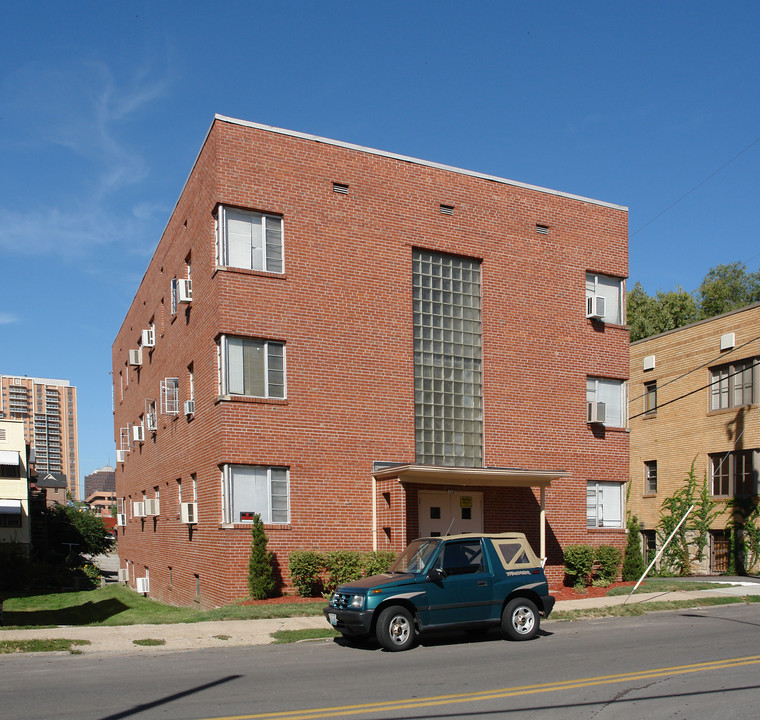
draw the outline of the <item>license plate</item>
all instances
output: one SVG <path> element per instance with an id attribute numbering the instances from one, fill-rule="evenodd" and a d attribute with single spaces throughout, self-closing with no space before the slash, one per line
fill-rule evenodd
<path id="1" fill-rule="evenodd" d="M 330 623 L 334 626 L 336 626 L 338 621 L 337 619 L 337 615 L 334 613 L 329 613 L 328 615 L 328 619 Z"/>

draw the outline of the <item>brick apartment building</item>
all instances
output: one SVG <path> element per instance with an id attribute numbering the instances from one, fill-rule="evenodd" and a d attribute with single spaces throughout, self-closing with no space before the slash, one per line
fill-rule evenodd
<path id="1" fill-rule="evenodd" d="M 729 568 L 730 536 L 728 529 L 735 504 L 757 503 L 760 462 L 760 425 L 754 420 L 760 398 L 758 364 L 760 360 L 760 305 L 754 305 L 633 343 L 630 354 L 630 417 L 631 445 L 629 510 L 640 518 L 647 554 L 653 558 L 657 548 L 657 530 L 662 502 L 684 485 L 693 460 L 697 479 L 701 483 L 706 477 L 712 498 L 722 511 L 712 524 L 708 546 L 703 563 L 693 565 L 693 572 L 720 573 Z"/>
<path id="2" fill-rule="evenodd" d="M 624 505 L 629 453 L 625 397 L 628 368 L 628 334 L 623 313 L 627 257 L 627 210 L 623 207 L 332 140 L 216 116 L 113 346 L 119 554 L 130 583 L 162 601 L 211 607 L 245 596 L 252 513 L 261 513 L 285 590 L 288 586 L 288 553 L 295 549 L 399 549 L 419 535 L 461 531 L 524 530 L 546 560 L 551 581 L 562 581 L 562 546 L 573 542 L 624 546 Z"/>

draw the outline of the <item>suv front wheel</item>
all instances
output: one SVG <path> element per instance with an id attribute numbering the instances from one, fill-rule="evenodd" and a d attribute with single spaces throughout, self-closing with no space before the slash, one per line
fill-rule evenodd
<path id="1" fill-rule="evenodd" d="M 530 600 L 519 597 L 509 601 L 503 610 L 501 624 L 504 632 L 511 640 L 528 640 L 534 637 L 539 630 L 540 618 L 536 605 Z"/>
<path id="2" fill-rule="evenodd" d="M 377 639 L 381 646 L 390 651 L 402 651 L 411 647 L 415 639 L 415 629 L 412 614 L 405 608 L 401 606 L 389 606 L 381 611 L 377 621 L 376 630 Z"/>

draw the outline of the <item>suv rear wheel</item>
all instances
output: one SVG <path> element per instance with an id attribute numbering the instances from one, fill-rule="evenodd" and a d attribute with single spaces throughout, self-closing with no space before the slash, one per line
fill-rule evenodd
<path id="1" fill-rule="evenodd" d="M 412 614 L 405 608 L 401 606 L 389 606 L 381 611 L 377 621 L 376 630 L 377 639 L 381 646 L 390 651 L 401 651 L 410 648 L 415 640 L 415 629 Z"/>
<path id="2" fill-rule="evenodd" d="M 528 640 L 534 637 L 538 632 L 540 623 L 540 617 L 536 606 L 532 601 L 525 598 L 514 598 L 508 602 L 504 609 L 501 622 L 504 633 L 512 640 Z"/>

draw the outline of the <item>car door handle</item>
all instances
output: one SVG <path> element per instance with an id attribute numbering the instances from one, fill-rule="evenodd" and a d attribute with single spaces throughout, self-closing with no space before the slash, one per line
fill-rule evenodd
<path id="1" fill-rule="evenodd" d="M 487 581 L 478 581 L 477 586 L 480 587 L 486 587 L 487 585 Z"/>

